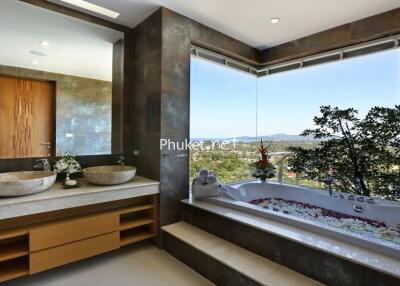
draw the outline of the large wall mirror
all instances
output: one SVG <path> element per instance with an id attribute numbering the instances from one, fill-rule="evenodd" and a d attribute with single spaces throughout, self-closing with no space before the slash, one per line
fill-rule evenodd
<path id="1" fill-rule="evenodd" d="M 120 153 L 122 148 L 121 109 L 115 102 L 122 102 L 116 97 L 122 97 L 123 33 L 109 28 L 93 24 L 15 0 L 1 0 L 0 5 L 0 37 L 2 41 L 0 49 L 0 159 L 39 157 L 61 155 L 67 152 L 76 155 L 92 155 Z"/>

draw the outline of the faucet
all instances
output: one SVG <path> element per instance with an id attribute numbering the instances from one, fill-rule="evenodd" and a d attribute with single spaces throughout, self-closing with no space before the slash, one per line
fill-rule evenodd
<path id="1" fill-rule="evenodd" d="M 41 168 L 45 171 L 49 171 L 49 172 L 51 171 L 51 167 L 49 162 L 47 158 L 42 158 L 35 161 L 40 162 L 32 167 L 35 168 Z"/>
<path id="2" fill-rule="evenodd" d="M 119 158 L 117 162 L 119 164 L 122 166 L 126 165 L 125 164 L 125 160 L 124 156 L 121 155 L 117 158 Z"/>

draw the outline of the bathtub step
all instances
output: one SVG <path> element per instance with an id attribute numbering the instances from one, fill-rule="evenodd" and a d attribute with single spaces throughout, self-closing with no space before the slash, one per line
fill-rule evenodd
<path id="1" fill-rule="evenodd" d="M 218 285 L 257 285 L 280 286 L 302 286 L 325 285 L 294 271 L 233 244 L 196 227 L 184 222 L 180 222 L 162 227 L 162 232 L 163 248 L 182 261 Z"/>

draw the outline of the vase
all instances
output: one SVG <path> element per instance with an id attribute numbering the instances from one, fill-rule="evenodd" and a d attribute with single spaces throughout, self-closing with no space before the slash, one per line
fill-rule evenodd
<path id="1" fill-rule="evenodd" d="M 261 182 L 262 183 L 266 183 L 267 182 L 266 178 L 259 178 Z"/>

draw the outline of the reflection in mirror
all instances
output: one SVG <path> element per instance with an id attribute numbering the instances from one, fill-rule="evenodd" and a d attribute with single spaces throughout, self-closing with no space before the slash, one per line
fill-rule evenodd
<path id="1" fill-rule="evenodd" d="M 1 0 L 0 5 L 0 36 L 3 40 L 0 49 L 0 159 L 11 158 L 43 157 L 62 154 L 69 152 L 78 155 L 88 155 L 118 153 L 121 140 L 117 138 L 121 135 L 117 133 L 112 136 L 112 130 L 119 130 L 114 127 L 122 123 L 112 120 L 113 113 L 121 110 L 112 110 L 113 97 L 121 95 L 115 93 L 122 88 L 113 86 L 113 80 L 121 78 L 120 66 L 123 43 L 123 33 L 101 26 L 86 22 L 18 1 L 10 0 Z"/>

